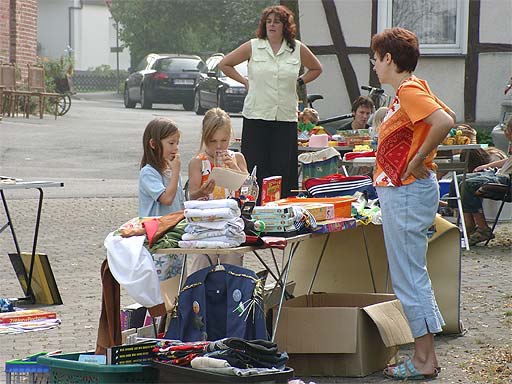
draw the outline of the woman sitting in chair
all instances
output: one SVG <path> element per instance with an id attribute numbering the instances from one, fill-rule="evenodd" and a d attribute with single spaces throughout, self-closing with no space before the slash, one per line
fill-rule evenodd
<path id="1" fill-rule="evenodd" d="M 482 206 L 482 199 L 476 195 L 476 191 L 484 184 L 491 183 L 508 184 L 512 173 L 512 154 L 506 159 L 500 160 L 481 165 L 475 168 L 473 173 L 467 174 L 463 188 L 462 197 L 462 205 L 464 213 L 464 218 L 469 237 L 469 245 L 474 245 L 494 237 L 491 228 L 487 225 Z M 507 124 L 504 132 L 510 143 L 512 143 L 512 119 L 510 119 Z M 461 180 L 458 180 L 461 188 Z"/>

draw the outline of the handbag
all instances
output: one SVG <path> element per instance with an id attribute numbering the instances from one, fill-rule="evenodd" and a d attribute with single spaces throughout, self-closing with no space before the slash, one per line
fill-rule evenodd
<path id="1" fill-rule="evenodd" d="M 368 200 L 372 200 L 377 198 L 377 194 L 371 178 L 365 175 L 351 176 L 346 176 L 339 174 L 332 174 L 327 176 L 308 179 L 305 183 L 306 191 L 313 197 L 335 197 L 353 195 L 357 192 L 363 192 Z"/>

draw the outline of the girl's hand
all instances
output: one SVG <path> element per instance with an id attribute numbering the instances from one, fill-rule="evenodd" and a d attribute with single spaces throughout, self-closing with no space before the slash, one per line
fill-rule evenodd
<path id="1" fill-rule="evenodd" d="M 213 180 L 208 180 L 207 182 L 200 187 L 199 192 L 202 196 L 207 196 L 214 192 L 213 191 L 216 185 L 215 181 Z"/>
<path id="2" fill-rule="evenodd" d="M 224 166 L 230 169 L 236 170 L 240 170 L 237 163 L 235 158 L 230 156 L 226 153 L 223 159 L 224 163 Z"/>
<path id="3" fill-rule="evenodd" d="M 415 156 L 409 163 L 405 173 L 404 173 L 402 177 L 402 181 L 406 180 L 411 174 L 413 176 L 417 179 L 425 179 L 429 177 L 430 173 L 429 169 L 424 165 L 424 159 L 417 156 Z"/>
<path id="4" fill-rule="evenodd" d="M 174 172 L 180 172 L 181 168 L 181 162 L 180 155 L 179 153 L 175 155 L 174 158 L 169 161 L 169 168 Z"/>

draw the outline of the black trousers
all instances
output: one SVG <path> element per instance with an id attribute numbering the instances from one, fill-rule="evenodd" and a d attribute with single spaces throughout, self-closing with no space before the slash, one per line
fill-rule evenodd
<path id="1" fill-rule="evenodd" d="M 297 189 L 298 174 L 297 127 L 297 122 L 270 121 L 255 119 L 248 119 L 244 118 L 242 135 L 241 150 L 246 160 L 249 173 L 257 164 L 257 178 L 261 191 L 262 179 L 271 176 L 282 176 L 282 186 L 281 197 L 289 197 L 291 189 Z"/>

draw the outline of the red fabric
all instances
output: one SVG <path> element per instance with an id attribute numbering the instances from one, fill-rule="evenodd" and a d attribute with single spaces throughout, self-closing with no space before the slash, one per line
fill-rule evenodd
<path id="1" fill-rule="evenodd" d="M 265 247 L 268 248 L 275 248 L 282 249 L 282 250 L 286 248 L 287 242 L 286 238 L 282 237 L 277 237 L 265 236 L 261 238 L 263 241 Z"/>
<path id="2" fill-rule="evenodd" d="M 149 219 L 142 222 L 142 224 L 146 231 L 146 235 L 149 243 L 149 246 L 152 246 L 154 238 L 158 228 L 158 219 L 156 218 L 152 218 L 154 219 Z"/>
<path id="3" fill-rule="evenodd" d="M 386 136 L 379 144 L 377 160 L 380 167 L 390 179 L 392 184 L 397 187 L 402 185 L 401 177 L 407 165 L 407 156 L 411 147 L 413 136 L 413 131 L 405 125 Z"/>
<path id="4" fill-rule="evenodd" d="M 365 157 L 375 157 L 375 152 L 373 151 L 369 151 L 365 152 L 349 152 L 344 155 L 345 160 L 351 160 L 356 158 Z"/>
<path id="5" fill-rule="evenodd" d="M 305 185 L 307 190 L 313 187 L 319 185 L 342 182 L 347 182 L 363 180 L 368 179 L 368 176 L 361 175 L 357 176 L 346 176 L 339 174 L 334 174 L 326 176 L 315 178 L 311 178 L 306 181 Z"/>

